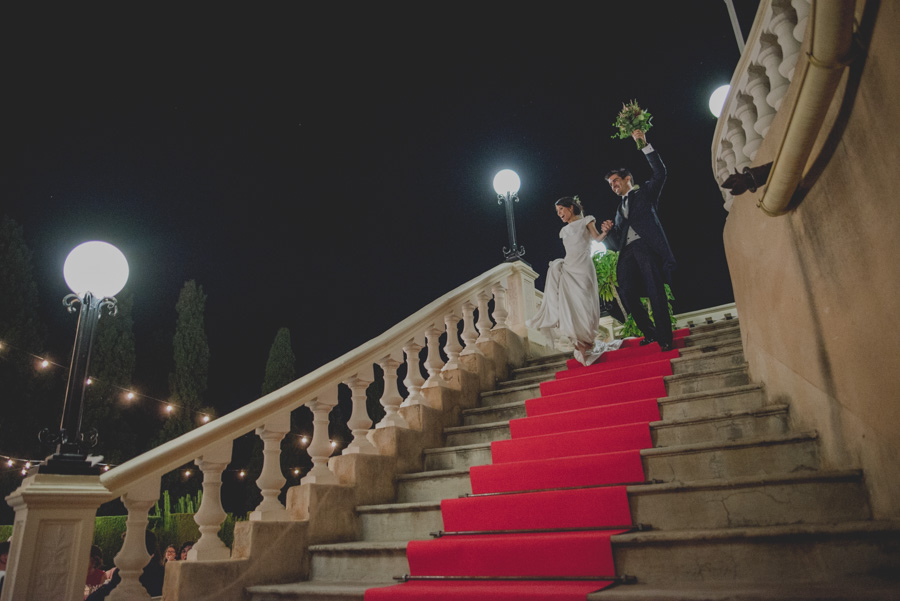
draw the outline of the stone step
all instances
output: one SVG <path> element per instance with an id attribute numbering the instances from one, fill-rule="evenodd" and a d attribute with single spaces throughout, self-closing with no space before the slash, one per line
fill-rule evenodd
<path id="1" fill-rule="evenodd" d="M 424 454 L 424 467 L 426 471 L 462 469 L 467 469 L 473 466 L 490 464 L 492 460 L 490 442 L 471 444 L 452 447 L 444 447 L 433 449 L 425 449 Z"/>
<path id="2" fill-rule="evenodd" d="M 480 407 L 487 407 L 501 405 L 505 405 L 510 403 L 523 401 L 541 396 L 539 386 L 539 382 L 533 382 L 522 385 L 512 386 L 506 388 L 480 393 Z"/>
<path id="3" fill-rule="evenodd" d="M 627 487 L 633 522 L 649 526 L 655 531 L 769 526 L 799 524 L 824 524 L 842 521 L 861 521 L 871 519 L 871 514 L 861 472 L 857 470 L 847 470 L 744 477 L 719 480 L 697 481 L 686 484 L 678 483 L 634 485 Z"/>
<path id="4" fill-rule="evenodd" d="M 684 353 L 678 358 L 671 360 L 673 374 L 678 375 L 686 373 L 705 372 L 741 366 L 746 364 L 743 352 L 742 345 L 738 343 L 724 348 L 704 351 L 704 347 L 696 347 L 690 350 L 691 352 Z"/>
<path id="5" fill-rule="evenodd" d="M 729 479 L 750 476 L 793 473 L 817 470 L 820 464 L 816 434 L 806 432 L 722 442 L 718 441 L 641 450 L 645 476 L 648 481 L 671 482 L 692 482 L 716 479 Z"/>
<path id="6" fill-rule="evenodd" d="M 362 537 L 363 541 L 405 541 L 428 538 L 429 534 L 443 529 L 443 524 L 440 502 L 421 502 L 417 503 L 397 503 L 363 506 L 357 507 L 357 512 L 360 518 Z"/>
<path id="7" fill-rule="evenodd" d="M 834 524 L 808 524 L 692 530 L 636 532 L 611 537 L 617 573 L 633 575 L 639 582 L 649 585 L 681 586 L 685 584 L 719 582 L 766 582 L 789 583 L 814 582 L 843 582 L 847 579 L 872 579 L 900 574 L 900 522 L 859 521 Z"/>
<path id="8" fill-rule="evenodd" d="M 494 405 L 462 410 L 463 427 L 500 422 L 508 422 L 512 419 L 526 417 L 526 413 L 524 401 L 516 401 L 502 405 Z"/>
<path id="9" fill-rule="evenodd" d="M 309 546 L 310 558 L 310 580 L 338 582 L 357 581 L 379 583 L 391 583 L 394 576 L 409 574 L 409 569 L 406 553 L 407 541 L 380 541 L 378 542 L 356 542 L 313 545 Z"/>
<path id="10" fill-rule="evenodd" d="M 497 440 L 507 439 L 510 437 L 509 424 L 509 419 L 506 420 L 479 424 L 450 427 L 444 429 L 445 443 L 448 447 L 489 442 Z M 524 416 L 524 405 L 522 410 Z"/>
<path id="11" fill-rule="evenodd" d="M 685 482 L 814 471 L 820 468 L 816 434 L 812 433 L 791 433 L 731 440 L 716 440 L 640 450 L 646 480 L 662 482 Z M 398 477 L 398 502 L 437 501 L 471 492 L 468 469 L 475 465 L 491 464 L 490 443 L 457 447 L 426 450 L 426 464 L 441 468 Z"/>
<path id="12" fill-rule="evenodd" d="M 729 414 L 761 408 L 766 404 L 765 390 L 761 385 L 755 384 L 740 386 L 713 391 L 670 396 L 659 399 L 660 414 L 663 420 L 672 420 L 686 418 L 695 418 Z"/>
<path id="13" fill-rule="evenodd" d="M 727 582 L 676 584 L 668 583 L 656 585 L 639 583 L 614 587 L 587 596 L 588 601 L 858 601 L 897 601 L 897 584 L 873 580 L 859 582 L 805 583 L 771 582 L 753 583 L 743 583 Z"/>
<path id="14" fill-rule="evenodd" d="M 720 390 L 720 389 L 746 385 L 750 383 L 747 365 L 744 365 L 710 371 L 686 373 L 664 377 L 668 396 L 673 396 L 700 392 Z"/>
<path id="15" fill-rule="evenodd" d="M 770 405 L 760 408 L 717 415 L 656 421 L 650 423 L 652 439 L 655 447 L 659 448 L 717 440 L 722 441 L 732 441 L 748 438 L 758 438 L 786 434 L 789 429 L 788 405 Z"/>
<path id="16" fill-rule="evenodd" d="M 247 592 L 250 596 L 250 601 L 364 601 L 365 590 L 374 586 L 385 586 L 385 582 L 343 582 L 308 581 L 285 584 L 252 586 L 247 588 Z"/>
<path id="17" fill-rule="evenodd" d="M 746 437 L 755 437 L 785 433 L 788 429 L 788 407 L 784 405 L 770 405 L 743 411 L 736 411 L 724 414 L 656 421 L 650 424 L 655 447 L 669 446 L 715 440 L 734 440 Z M 486 443 L 510 438 L 509 421 L 507 420 L 444 428 L 446 447 L 453 447 Z M 491 409 L 490 415 L 508 414 L 512 417 L 525 417 L 524 404 L 520 403 L 505 410 Z M 518 407 L 519 411 L 512 412 L 513 407 Z"/>
<path id="18" fill-rule="evenodd" d="M 694 325 L 689 326 L 692 334 L 704 333 L 717 330 L 731 328 L 739 326 L 739 320 L 736 316 L 730 319 L 722 319 L 712 322 L 694 321 Z"/>
<path id="19" fill-rule="evenodd" d="M 557 360 L 536 365 L 527 365 L 524 367 L 511 370 L 509 374 L 510 380 L 514 380 L 530 378 L 538 374 L 544 374 L 548 373 L 552 376 L 555 372 L 565 370 L 566 368 L 566 361 L 572 356 L 569 354 L 559 356 Z"/>
<path id="20" fill-rule="evenodd" d="M 736 326 L 731 327 L 724 327 L 714 330 L 693 334 L 685 338 L 685 348 L 700 347 L 707 347 L 731 343 L 736 340 L 740 342 L 740 329 Z"/>
<path id="21" fill-rule="evenodd" d="M 397 499 L 398 503 L 433 502 L 448 498 L 452 498 L 472 493 L 468 467 L 464 469 L 429 471 L 411 474 L 405 474 L 397 477 L 398 494 Z"/>

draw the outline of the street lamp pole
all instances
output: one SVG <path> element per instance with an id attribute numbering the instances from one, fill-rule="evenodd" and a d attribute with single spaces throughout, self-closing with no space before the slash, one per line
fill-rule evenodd
<path id="1" fill-rule="evenodd" d="M 506 262 L 524 261 L 525 248 L 517 244 L 513 203 L 519 200 L 517 193 L 520 186 L 520 179 L 514 171 L 506 169 L 497 173 L 494 179 L 493 185 L 498 197 L 498 204 L 505 204 L 507 226 L 510 246 L 502 248 Z"/>
<path id="2" fill-rule="evenodd" d="M 73 292 L 62 299 L 70 314 L 80 310 L 59 431 L 55 433 L 46 428 L 38 435 L 42 442 L 57 445 L 56 451 L 37 469 L 41 473 L 79 475 L 96 474 L 100 471 L 99 466 L 93 466 L 87 459 L 86 451 L 96 444 L 98 434 L 93 429 L 86 433 L 81 430 L 85 390 L 96 327 L 104 309 L 111 315 L 116 315 L 117 302 L 114 296 L 123 288 L 128 276 L 128 267 L 124 255 L 113 246 L 103 242 L 88 242 L 77 247 L 68 256 L 64 270 L 66 281 Z"/>

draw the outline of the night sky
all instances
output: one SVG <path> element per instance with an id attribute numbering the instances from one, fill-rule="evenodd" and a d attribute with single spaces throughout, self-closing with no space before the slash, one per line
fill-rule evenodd
<path id="1" fill-rule="evenodd" d="M 724 1 L 695 0 L 674 2 L 547 3 L 528 10 L 523 3 L 419 3 L 400 10 L 389 3 L 308 8 L 314 3 L 190 7 L 149 4 L 144 12 L 55 7 L 2 19 L 3 76 L 0 178 L 0 210 L 20 223 L 33 253 L 43 315 L 50 326 L 50 355 L 67 365 L 76 323 L 59 302 L 67 292 L 61 269 L 67 253 L 80 242 L 99 238 L 119 246 L 130 262 L 138 359 L 137 389 L 162 399 L 166 396 L 177 295 L 186 280 L 195 279 L 208 295 L 206 325 L 211 350 L 210 401 L 225 411 L 258 397 L 269 349 L 278 327 L 289 326 L 301 375 L 358 346 L 446 292 L 501 262 L 507 239 L 503 206 L 498 206 L 490 181 L 498 170 L 512 167 L 523 180 L 516 212 L 519 240 L 542 282 L 548 261 L 563 255 L 553 203 L 560 196 L 579 194 L 588 212 L 601 220 L 612 217 L 618 201 L 602 178 L 609 168 L 628 165 L 642 182 L 650 170 L 631 140 L 610 140 L 612 122 L 623 101 L 635 98 L 655 116 L 648 138 L 668 165 L 669 176 L 659 213 L 680 266 L 673 285 L 678 313 L 733 301 L 722 244 L 725 212 L 711 172 L 710 149 L 715 122 L 706 105 L 712 89 L 729 82 L 739 56 Z M 745 35 L 751 27 L 758 1 L 734 0 Z M 628 13 L 600 12 L 623 5 Z"/>

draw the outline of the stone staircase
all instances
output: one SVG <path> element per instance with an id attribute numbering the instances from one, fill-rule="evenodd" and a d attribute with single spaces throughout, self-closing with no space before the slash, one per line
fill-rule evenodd
<path id="1" fill-rule="evenodd" d="M 900 573 L 900 524 L 872 521 L 862 474 L 855 470 L 826 470 L 820 464 L 816 433 L 792 431 L 787 405 L 767 404 L 764 387 L 750 382 L 742 351 L 737 319 L 694 328 L 679 358 L 672 361 L 673 375 L 666 377 L 667 396 L 659 401 L 661 420 L 650 425 L 655 447 L 641 452 L 648 483 L 628 487 L 634 523 L 646 529 L 612 537 L 617 572 L 637 577 L 637 584 L 619 586 L 588 596 L 592 599 L 867 599 L 900 599 L 894 574 Z M 539 384 L 564 368 L 568 355 L 552 355 L 528 362 L 490 392 L 482 393 L 480 407 L 462 411 L 462 425 L 445 428 L 445 446 L 424 451 L 424 471 L 398 477 L 396 503 L 357 507 L 363 537 L 357 542 L 311 546 L 311 576 L 308 582 L 250 587 L 253 601 L 362 600 L 365 588 L 392 583 L 392 577 L 407 574 L 406 543 L 442 529 L 440 500 L 470 493 L 468 467 L 491 463 L 490 441 L 509 438 L 509 420 L 525 416 L 524 400 L 540 396 Z"/>

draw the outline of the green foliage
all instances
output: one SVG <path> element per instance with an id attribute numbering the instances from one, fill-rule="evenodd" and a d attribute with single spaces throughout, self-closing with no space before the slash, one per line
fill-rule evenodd
<path id="1" fill-rule="evenodd" d="M 180 498 L 175 502 L 175 509 L 193 507 L 193 511 L 170 511 L 171 503 L 169 492 L 164 490 L 162 496 L 162 506 L 157 502 L 150 514 L 150 528 L 156 535 L 161 553 L 170 544 L 180 547 L 186 541 L 196 541 L 200 538 L 199 528 L 194 519 L 194 514 L 199 507 L 203 495 L 199 491 L 193 496 L 187 495 Z M 126 516 L 96 517 L 93 542 L 104 551 L 104 569 L 112 567 L 114 558 L 121 548 L 126 527 Z M 231 514 L 228 514 L 219 532 L 219 536 L 228 547 L 233 545 L 235 522 L 240 521 Z M 12 527 L 0 526 L 0 540 L 3 540 L 3 529 Z"/>
<path id="2" fill-rule="evenodd" d="M 26 244 L 21 225 L 4 215 L 0 221 L 0 339 L 4 344 L 0 351 L 0 389 L 4 401 L 0 429 L 0 442 L 3 452 L 24 456 L 37 456 L 40 450 L 36 435 L 43 427 L 58 425 L 62 397 L 59 390 L 64 391 L 64 379 L 54 378 L 48 371 L 43 377 L 36 377 L 33 358 L 25 354 L 43 355 L 48 332 L 38 315 L 39 295 L 32 267 L 32 253 Z M 11 346 L 25 352 L 14 352 Z M 3 489 L 3 496 L 12 491 Z"/>
<path id="3" fill-rule="evenodd" d="M 646 133 L 652 126 L 652 115 L 647 111 L 639 107 L 636 100 L 632 100 L 630 103 L 623 103 L 622 110 L 618 113 L 616 121 L 611 125 L 618 131 L 610 137 L 613 139 L 624 139 L 630 137 L 635 130 L 640 130 Z M 640 140 L 636 140 L 638 149 L 642 149 L 645 144 Z"/>
<path id="4" fill-rule="evenodd" d="M 265 395 L 293 381 L 296 377 L 296 357 L 291 347 L 291 341 L 289 329 L 283 327 L 278 330 L 269 353 L 261 394 Z"/>
<path id="5" fill-rule="evenodd" d="M 599 296 L 601 300 L 608 302 L 615 298 L 613 290 L 617 285 L 617 277 L 616 272 L 618 257 L 618 252 L 608 250 L 602 254 L 596 254 L 592 257 L 594 262 L 597 275 Z"/>
<path id="6" fill-rule="evenodd" d="M 202 289 L 194 280 L 190 280 L 183 286 L 176 305 L 176 310 L 178 314 L 173 342 L 175 368 L 169 379 L 170 393 L 175 403 L 181 406 L 176 413 L 168 417 L 157 441 L 161 443 L 177 437 L 193 428 L 196 415 L 203 405 L 208 386 L 209 350 L 204 324 L 205 303 L 207 298 Z"/>
<path id="7" fill-rule="evenodd" d="M 12 531 L 13 527 L 12 525 L 0 525 L 0 542 L 8 541 L 11 535 L 12 535 Z"/>
<path id="8" fill-rule="evenodd" d="M 139 449 L 137 436 L 133 424 L 140 422 L 134 406 L 123 404 L 122 389 L 130 389 L 135 366 L 135 346 L 132 314 L 134 302 L 133 294 L 129 292 L 118 295 L 118 309 L 115 317 L 102 312 L 98 326 L 91 357 L 90 373 L 93 383 L 86 389 L 83 422 L 83 428 L 96 428 L 99 434 L 98 448 L 93 452 L 104 455 L 108 462 L 120 463 L 138 454 Z"/>

